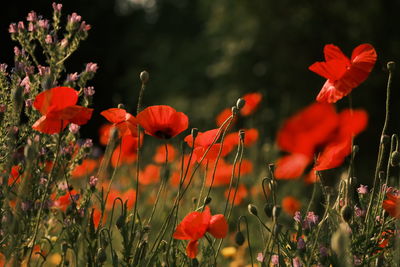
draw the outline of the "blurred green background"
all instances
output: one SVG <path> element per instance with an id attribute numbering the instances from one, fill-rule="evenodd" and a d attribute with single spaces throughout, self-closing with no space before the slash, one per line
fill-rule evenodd
<path id="1" fill-rule="evenodd" d="M 92 27 L 88 39 L 67 63 L 70 72 L 80 71 L 86 62 L 97 62 L 100 68 L 92 84 L 96 91 L 94 101 L 97 112 L 88 126 L 83 127 L 83 135 L 95 137 L 98 125 L 106 121 L 97 114 L 102 110 L 124 103 L 129 111 L 135 110 L 139 86 L 138 74 L 145 69 L 150 72 L 150 82 L 145 94 L 144 105 L 167 104 L 189 115 L 192 126 L 204 130 L 215 127 L 215 117 L 223 108 L 231 106 L 244 93 L 258 91 L 264 95 L 263 104 L 251 126 L 259 128 L 263 132 L 262 141 L 274 140 L 276 132 L 284 119 L 313 101 L 324 82 L 323 78 L 309 71 L 307 67 L 314 62 L 323 60 L 323 46 L 331 42 L 341 48 L 348 57 L 357 45 L 368 42 L 374 45 L 378 54 L 378 61 L 368 80 L 352 92 L 353 107 L 368 109 L 370 116 L 370 126 L 356 141 L 361 147 L 357 163 L 361 183 L 371 175 L 377 152 L 380 132 L 383 124 L 387 74 L 384 70 L 387 60 L 400 61 L 400 1 L 357 0 L 351 1 L 325 1 L 253 0 L 249 1 L 217 0 L 69 0 L 63 2 L 63 16 L 76 11 Z M 0 10 L 0 61 L 12 65 L 14 43 L 8 37 L 8 23 L 25 20 L 28 12 L 32 10 L 51 19 L 52 1 L 38 0 L 25 2 L 7 1 Z M 390 125 L 391 132 L 396 133 L 399 128 L 400 113 L 398 73 L 395 78 L 392 105 L 393 110 Z M 349 102 L 347 97 L 338 103 L 338 109 L 348 107 Z"/>

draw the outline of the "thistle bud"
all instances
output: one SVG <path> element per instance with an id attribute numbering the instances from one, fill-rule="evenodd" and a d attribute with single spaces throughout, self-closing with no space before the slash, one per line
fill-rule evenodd
<path id="1" fill-rule="evenodd" d="M 235 243 L 239 246 L 243 245 L 243 244 L 245 240 L 245 238 L 242 232 L 240 231 L 238 231 L 235 236 Z"/>
<path id="2" fill-rule="evenodd" d="M 248 208 L 249 213 L 255 216 L 258 216 L 258 211 L 256 206 L 252 204 L 250 204 L 249 203 Z"/>
<path id="3" fill-rule="evenodd" d="M 140 74 L 140 79 L 143 84 L 146 84 L 148 82 L 149 78 L 149 73 L 146 71 L 142 71 Z"/>
<path id="4" fill-rule="evenodd" d="M 390 162 L 391 166 L 393 166 L 394 167 L 399 165 L 400 163 L 400 153 L 399 151 L 395 151 L 393 152 L 392 153 L 390 158 Z"/>
<path id="5" fill-rule="evenodd" d="M 246 102 L 243 98 L 239 98 L 236 103 L 236 108 L 239 110 L 243 108 Z"/>

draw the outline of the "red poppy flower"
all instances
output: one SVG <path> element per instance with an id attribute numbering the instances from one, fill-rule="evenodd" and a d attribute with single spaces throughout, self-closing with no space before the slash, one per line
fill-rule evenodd
<path id="1" fill-rule="evenodd" d="M 295 153 L 284 156 L 277 160 L 276 165 L 275 172 L 274 174 L 277 179 L 294 179 L 300 177 L 304 172 L 304 171 L 308 165 L 312 163 L 313 158 L 301 153 Z"/>
<path id="2" fill-rule="evenodd" d="M 249 93 L 241 97 L 245 100 L 245 104 L 244 106 L 240 111 L 241 115 L 244 116 L 248 116 L 252 114 L 256 111 L 259 106 L 262 99 L 262 94 L 260 93 Z"/>
<path id="3" fill-rule="evenodd" d="M 391 193 L 387 193 L 386 195 L 387 199 L 383 201 L 382 205 L 386 212 L 388 212 L 390 216 L 394 217 L 395 218 L 400 219 L 400 195 Z"/>
<path id="4" fill-rule="evenodd" d="M 218 143 L 213 143 L 214 141 L 219 139 L 221 133 L 218 133 L 220 129 L 215 129 L 204 132 L 199 132 L 195 140 L 194 147 L 194 155 L 197 161 L 200 161 L 208 149 L 207 155 L 205 157 L 206 160 L 215 160 L 218 156 L 222 144 Z M 193 144 L 193 139 L 192 135 L 187 135 L 184 140 L 191 148 Z M 225 145 L 222 148 L 221 155 L 222 157 L 228 154 L 231 150 L 231 148 Z"/>
<path id="5" fill-rule="evenodd" d="M 186 249 L 187 256 L 191 258 L 195 258 L 198 252 L 198 240 L 204 236 L 208 232 L 216 238 L 224 238 L 228 231 L 228 226 L 225 217 L 221 214 L 211 216 L 210 210 L 208 206 L 206 206 L 203 212 L 192 212 L 187 215 L 181 222 L 177 227 L 173 235 L 174 239 L 185 240 L 190 240 L 190 241 Z"/>
<path id="6" fill-rule="evenodd" d="M 126 200 L 128 209 L 131 209 L 133 206 L 135 202 L 136 196 L 136 192 L 134 189 L 130 189 L 122 194 L 120 191 L 113 189 L 111 189 L 108 195 L 108 197 L 106 203 L 106 210 L 110 211 L 112 209 L 114 201 L 117 197 L 120 197 L 124 204 Z M 116 202 L 116 205 L 119 205 L 119 202 Z"/>
<path id="7" fill-rule="evenodd" d="M 11 167 L 11 172 L 8 179 L 8 185 L 10 186 L 16 183 L 19 183 L 20 179 L 20 171 L 21 169 L 19 165 L 15 165 Z"/>
<path id="8" fill-rule="evenodd" d="M 128 164 L 134 162 L 137 158 L 138 138 L 130 135 L 125 135 L 125 136 L 121 138 L 121 144 L 114 149 L 111 160 L 112 167 L 116 167 L 118 162 L 118 167 L 122 164 Z M 141 144 L 142 146 L 142 141 Z"/>
<path id="9" fill-rule="evenodd" d="M 33 124 L 32 128 L 43 133 L 50 134 L 60 133 L 69 123 L 74 123 L 80 125 L 86 124 L 92 115 L 93 109 L 88 108 L 76 105 L 78 98 L 78 92 L 72 88 L 66 87 L 57 87 L 44 91 L 37 95 L 33 104 L 33 106 L 43 115 Z"/>
<path id="10" fill-rule="evenodd" d="M 363 131 L 366 127 L 368 122 L 368 117 L 367 113 L 363 110 L 350 110 L 348 109 L 343 111 L 339 115 L 339 124 L 337 132 L 336 137 L 331 139 L 324 147 L 318 157 L 315 165 L 314 170 L 320 171 L 334 168 L 340 166 L 343 162 L 347 156 L 351 154 L 352 138 L 356 135 Z"/>
<path id="11" fill-rule="evenodd" d="M 113 126 L 117 127 L 119 131 L 121 137 L 127 135 L 137 136 L 137 122 L 136 118 L 129 113 L 127 113 L 125 109 L 117 108 L 111 108 L 109 109 L 101 112 L 100 114 L 106 118 L 109 122 L 113 123 Z"/>
<path id="12" fill-rule="evenodd" d="M 139 124 L 143 127 L 146 133 L 152 136 L 162 139 L 169 139 L 174 137 L 180 133 L 188 128 L 188 118 L 183 112 L 178 112 L 170 106 L 164 105 L 158 105 L 154 106 L 151 106 L 147 108 L 140 112 L 137 116 L 137 120 Z"/>
<path id="13" fill-rule="evenodd" d="M 248 191 L 245 185 L 241 184 L 238 187 L 236 194 L 235 196 L 235 189 L 234 188 L 232 189 L 230 195 L 229 192 L 229 188 L 227 189 L 226 190 L 224 194 L 227 199 L 229 194 L 229 201 L 231 203 L 234 196 L 236 197 L 235 198 L 233 203 L 235 206 L 241 204 L 244 198 L 246 198 L 248 194 Z"/>
<path id="14" fill-rule="evenodd" d="M 259 133 L 257 129 L 253 128 L 249 129 L 245 129 L 244 132 L 245 130 L 244 146 L 249 147 L 256 143 L 258 139 L 259 135 Z M 224 144 L 225 144 L 232 149 L 239 144 L 239 136 L 238 132 L 235 132 L 227 134 L 224 140 Z"/>
<path id="15" fill-rule="evenodd" d="M 217 127 L 221 127 L 226 120 L 232 115 L 232 111 L 231 108 L 226 108 L 220 112 L 217 116 L 216 119 L 216 123 Z M 233 125 L 236 121 L 236 117 L 235 117 L 233 122 L 232 123 Z"/>
<path id="16" fill-rule="evenodd" d="M 148 185 L 158 183 L 160 180 L 160 173 L 161 169 L 160 166 L 159 166 L 152 164 L 148 164 L 144 169 L 144 170 L 140 172 L 139 179 L 139 183 L 143 185 Z"/>
<path id="17" fill-rule="evenodd" d="M 77 191 L 76 190 L 72 190 L 70 191 L 68 193 L 68 191 L 63 195 L 58 198 L 59 199 L 54 200 L 55 198 L 55 194 L 52 195 L 54 207 L 58 208 L 65 212 L 67 208 L 72 202 L 71 195 L 73 198 L 77 198 L 75 200 L 79 198 L 79 195 Z"/>
<path id="18" fill-rule="evenodd" d="M 287 196 L 282 199 L 282 208 L 288 215 L 292 216 L 294 215 L 296 211 L 300 211 L 301 206 L 301 202 L 296 198 L 291 196 Z"/>
<path id="19" fill-rule="evenodd" d="M 81 162 L 83 163 L 77 166 L 72 170 L 71 174 L 73 178 L 77 178 L 85 176 L 87 176 L 93 172 L 96 168 L 98 164 L 98 163 L 96 160 L 92 159 L 86 159 Z"/>
<path id="20" fill-rule="evenodd" d="M 326 78 L 327 80 L 317 97 L 317 102 L 323 102 L 334 103 L 350 93 L 352 89 L 358 86 L 365 81 L 372 69 L 377 59 L 377 55 L 373 46 L 369 44 L 362 44 L 355 48 L 352 53 L 351 59 L 347 58 L 338 47 L 328 43 L 324 48 L 325 62 L 316 62 L 309 67 L 310 70 Z"/>
<path id="21" fill-rule="evenodd" d="M 161 145 L 156 149 L 156 153 L 153 158 L 154 162 L 162 164 L 163 163 L 165 163 L 166 157 L 166 150 L 165 145 Z M 172 162 L 175 159 L 176 155 L 176 150 L 172 145 L 168 144 L 167 143 L 168 157 L 168 162 Z"/>

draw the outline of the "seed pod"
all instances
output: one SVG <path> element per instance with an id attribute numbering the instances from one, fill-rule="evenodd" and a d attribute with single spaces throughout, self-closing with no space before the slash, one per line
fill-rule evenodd
<path id="1" fill-rule="evenodd" d="M 235 243 L 239 246 L 243 245 L 243 244 L 245 240 L 245 238 L 242 232 L 240 231 L 238 231 L 235 236 Z"/>
<path id="2" fill-rule="evenodd" d="M 250 204 L 249 203 L 248 208 L 249 213 L 255 216 L 258 216 L 258 211 L 256 206 L 252 204 Z"/>

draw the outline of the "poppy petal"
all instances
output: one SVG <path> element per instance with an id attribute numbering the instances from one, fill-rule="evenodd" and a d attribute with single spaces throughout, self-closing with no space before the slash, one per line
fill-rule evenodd
<path id="1" fill-rule="evenodd" d="M 333 142 L 327 145 L 322 152 L 318 157 L 315 165 L 313 170 L 320 171 L 335 168 L 341 165 L 346 157 L 351 153 L 351 137 L 344 137 L 339 140 Z"/>
<path id="2" fill-rule="evenodd" d="M 188 257 L 193 259 L 196 258 L 198 251 L 198 240 L 192 240 L 192 242 L 191 240 L 187 246 L 186 251 Z"/>
<path id="3" fill-rule="evenodd" d="M 275 173 L 275 177 L 278 179 L 294 179 L 300 177 L 303 173 L 306 167 L 312 162 L 312 158 L 303 154 L 290 154 L 279 159 L 276 163 Z"/>
<path id="4" fill-rule="evenodd" d="M 227 235 L 228 231 L 228 225 L 224 215 L 220 214 L 218 214 L 211 217 L 210 224 L 208 230 L 208 232 L 216 238 L 223 238 Z"/>
<path id="5" fill-rule="evenodd" d="M 72 105 L 75 105 L 78 99 L 78 92 L 72 88 L 66 87 L 56 87 L 49 90 L 44 91 L 37 95 L 33 104 L 36 109 L 39 110 L 42 115 L 45 115 L 52 110 L 57 111 L 65 108 Z"/>
<path id="6" fill-rule="evenodd" d="M 325 45 L 324 50 L 325 61 L 336 60 L 341 60 L 345 62 L 350 63 L 350 61 L 343 53 L 340 48 L 332 44 L 327 44 L 329 45 Z"/>
<path id="7" fill-rule="evenodd" d="M 55 119 L 49 118 L 47 116 L 43 116 L 37 120 L 32 126 L 33 129 L 46 134 L 52 134 L 59 133 L 68 125 L 69 121 Z"/>
<path id="8" fill-rule="evenodd" d="M 123 109 L 119 108 L 111 108 L 101 112 L 100 115 L 101 115 L 106 118 L 109 122 L 114 123 L 119 123 L 125 121 L 127 112 Z"/>

